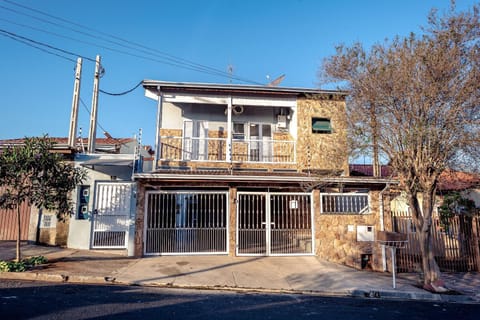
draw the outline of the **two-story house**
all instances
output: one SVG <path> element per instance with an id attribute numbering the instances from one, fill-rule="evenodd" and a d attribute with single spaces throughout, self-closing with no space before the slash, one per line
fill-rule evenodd
<path id="1" fill-rule="evenodd" d="M 384 191 L 391 180 L 368 177 L 350 177 L 349 172 L 347 146 L 346 92 L 327 90 L 226 84 L 180 83 L 145 80 L 143 86 L 147 97 L 154 100 L 157 107 L 156 156 L 153 172 L 134 174 L 137 185 L 137 204 L 135 236 L 135 255 L 227 254 L 232 256 L 315 255 L 359 268 L 373 264 L 379 270 L 385 257 L 375 244 L 375 230 L 383 230 Z"/>

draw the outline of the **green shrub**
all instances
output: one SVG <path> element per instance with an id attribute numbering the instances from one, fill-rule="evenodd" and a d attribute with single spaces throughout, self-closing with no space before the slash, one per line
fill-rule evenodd
<path id="1" fill-rule="evenodd" d="M 36 257 L 32 257 L 24 259 L 20 261 L 0 261 L 0 272 L 23 272 L 37 265 L 43 264 L 47 262 L 47 259 L 43 256 L 34 256 Z"/>

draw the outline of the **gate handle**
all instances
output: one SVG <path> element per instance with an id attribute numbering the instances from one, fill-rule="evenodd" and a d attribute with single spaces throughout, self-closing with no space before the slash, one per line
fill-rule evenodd
<path id="1" fill-rule="evenodd" d="M 263 225 L 264 225 L 268 224 L 265 222 L 260 223 Z M 272 222 L 269 224 L 274 225 L 275 225 L 275 222 Z"/>

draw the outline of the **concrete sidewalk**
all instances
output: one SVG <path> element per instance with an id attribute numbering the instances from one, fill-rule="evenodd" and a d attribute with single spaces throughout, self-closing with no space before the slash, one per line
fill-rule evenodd
<path id="1" fill-rule="evenodd" d="M 471 303 L 480 303 L 480 273 L 466 273 L 444 274 L 447 287 L 458 294 L 433 294 L 415 286 L 418 280 L 415 274 L 400 274 L 396 282 L 396 289 L 393 289 L 392 276 L 388 273 L 361 271 L 322 260 L 316 257 L 307 256 L 293 257 L 239 257 L 217 256 L 168 256 L 139 258 L 129 258 L 113 252 L 86 251 L 24 244 L 22 248 L 24 257 L 42 255 L 49 260 L 48 264 L 24 273 L 0 273 L 0 278 L 48 281 L 57 281 L 81 283 L 103 283 L 191 288 L 301 293 L 342 296 L 381 298 L 413 299 Z M 15 255 L 14 242 L 0 242 L 0 260 L 12 259 Z"/>

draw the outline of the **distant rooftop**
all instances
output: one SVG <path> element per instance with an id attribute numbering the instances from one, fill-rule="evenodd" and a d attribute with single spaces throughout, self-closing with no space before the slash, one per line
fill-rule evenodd
<path id="1" fill-rule="evenodd" d="M 480 175 L 472 173 L 463 172 L 451 170 L 446 170 L 439 176 L 438 191 L 458 191 L 467 189 L 480 187 Z M 373 176 L 373 165 L 369 164 L 350 164 L 350 174 L 353 176 Z M 386 177 L 395 178 L 394 169 L 387 165 L 381 165 L 381 177 L 385 178 Z"/>

